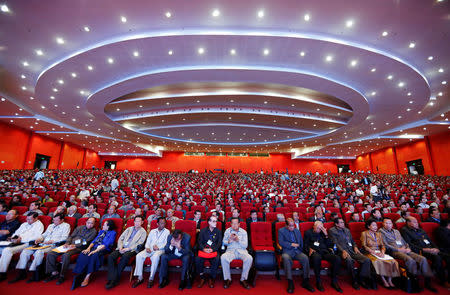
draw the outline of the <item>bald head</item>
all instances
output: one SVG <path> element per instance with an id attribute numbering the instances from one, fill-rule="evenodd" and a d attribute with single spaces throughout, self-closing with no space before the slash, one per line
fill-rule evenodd
<path id="1" fill-rule="evenodd" d="M 323 226 L 323 223 L 320 221 L 315 221 L 313 227 L 313 231 L 318 232 L 320 231 Z"/>
<path id="2" fill-rule="evenodd" d="M 408 216 L 406 219 L 406 222 L 408 226 L 413 228 L 417 229 L 419 228 L 419 224 L 416 218 L 412 216 Z"/>

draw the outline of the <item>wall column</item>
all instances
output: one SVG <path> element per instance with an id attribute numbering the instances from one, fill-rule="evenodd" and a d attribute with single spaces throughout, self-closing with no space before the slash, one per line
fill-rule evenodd
<path id="1" fill-rule="evenodd" d="M 375 173 L 373 165 L 372 157 L 371 153 L 367 154 L 369 155 L 369 161 L 370 169 L 371 173 Z"/>
<path id="2" fill-rule="evenodd" d="M 85 169 L 86 168 L 86 164 L 87 148 L 84 148 L 83 151 L 83 157 L 82 162 L 81 169 Z"/>
<path id="3" fill-rule="evenodd" d="M 431 146 L 430 144 L 429 137 L 427 136 L 424 137 L 426 147 L 427 155 L 429 159 L 431 171 L 432 175 L 436 175 L 434 162 L 433 159 L 431 152 Z"/>
<path id="4" fill-rule="evenodd" d="M 61 146 L 59 156 L 57 169 L 61 169 L 63 158 L 65 143 L 66 142 L 61 142 Z"/>
<path id="5" fill-rule="evenodd" d="M 393 153 L 393 158 L 395 166 L 395 170 L 397 175 L 400 174 L 399 169 L 397 157 L 396 147 L 394 146 L 392 147 Z"/>
<path id="6" fill-rule="evenodd" d="M 22 169 L 26 169 L 27 162 L 30 160 L 28 159 L 30 155 L 29 155 L 31 148 L 32 136 L 33 138 L 34 132 L 32 131 L 30 131 L 27 141 L 26 146 L 24 161 L 22 167 Z"/>

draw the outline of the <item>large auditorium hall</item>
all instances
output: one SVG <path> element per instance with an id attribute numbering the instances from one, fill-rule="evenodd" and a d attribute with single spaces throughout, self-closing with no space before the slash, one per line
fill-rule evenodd
<path id="1" fill-rule="evenodd" d="M 426 294 L 450 294 L 450 87 L 450 0 L 128 0 L 0 0 L 0 295 L 51 294 L 208 294 L 334 294 L 359 292 L 363 295 L 419 293 Z"/>

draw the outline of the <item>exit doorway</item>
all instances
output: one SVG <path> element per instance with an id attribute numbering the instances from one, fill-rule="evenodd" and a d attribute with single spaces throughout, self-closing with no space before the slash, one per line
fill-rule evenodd
<path id="1" fill-rule="evenodd" d="M 34 165 L 34 169 L 48 169 L 50 160 L 52 158 L 49 156 L 40 154 L 36 154 Z"/>

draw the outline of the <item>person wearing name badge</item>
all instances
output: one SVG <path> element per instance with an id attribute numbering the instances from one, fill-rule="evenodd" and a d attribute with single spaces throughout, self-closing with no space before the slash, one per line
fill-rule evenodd
<path id="1" fill-rule="evenodd" d="M 56 284 L 59 285 L 63 283 L 65 274 L 70 264 L 70 258 L 74 255 L 81 253 L 92 241 L 96 237 L 97 231 L 94 227 L 96 220 L 92 217 L 87 220 L 85 225 L 81 225 L 77 227 L 69 237 L 66 242 L 62 247 L 68 251 L 64 252 L 58 252 L 52 251 L 47 254 L 46 263 L 46 272 L 47 276 L 44 282 L 49 282 L 55 279 L 58 279 Z M 57 258 L 61 255 L 61 269 L 59 272 L 57 267 L 58 263 Z"/>
<path id="2" fill-rule="evenodd" d="M 210 216 L 208 219 L 208 226 L 200 231 L 198 238 L 198 245 L 199 249 L 197 258 L 195 256 L 196 270 L 200 277 L 200 282 L 198 285 L 198 289 L 204 286 L 206 280 L 204 270 L 204 264 L 205 260 L 209 260 L 211 264 L 210 271 L 210 277 L 208 281 L 209 288 L 214 288 L 214 285 L 220 260 L 218 253 L 219 248 L 220 249 L 222 241 L 222 235 L 221 231 L 217 227 L 217 223 L 218 219 L 214 216 Z"/>
<path id="3" fill-rule="evenodd" d="M 371 260 L 361 253 L 353 239 L 353 238 L 349 229 L 345 227 L 345 222 L 341 217 L 334 219 L 335 226 L 329 229 L 329 234 L 336 245 L 341 258 L 345 261 L 347 268 L 351 275 L 353 288 L 357 290 L 359 289 L 359 285 L 366 289 L 376 289 L 376 282 L 372 278 Z M 357 275 L 357 271 L 354 267 L 356 260 L 359 264 L 359 272 Z"/>
<path id="4" fill-rule="evenodd" d="M 320 275 L 322 258 L 330 263 L 330 272 L 332 280 L 331 285 L 334 289 L 340 293 L 343 292 L 338 283 L 337 278 L 341 263 L 341 258 L 333 252 L 334 243 L 328 236 L 327 230 L 326 230 L 321 221 L 315 221 L 312 229 L 307 230 L 304 234 L 304 249 L 310 259 L 310 263 L 314 271 L 315 275 L 317 289 L 322 292 L 325 290 L 322 284 Z"/>
<path id="5" fill-rule="evenodd" d="M 34 258 L 28 270 L 34 275 L 29 280 L 29 282 L 38 281 L 39 279 L 37 268 L 42 264 L 44 258 L 44 254 L 50 251 L 60 243 L 65 241 L 68 237 L 70 232 L 70 225 L 64 222 L 64 214 L 58 213 L 53 218 L 53 223 L 49 225 L 46 231 L 39 238 L 34 241 L 35 245 L 40 247 L 29 249 L 27 248 L 22 251 L 16 267 L 19 271 L 19 273 L 15 280 L 10 282 L 16 282 L 22 279 L 26 278 L 26 266 L 32 255 Z"/>
<path id="6" fill-rule="evenodd" d="M 448 259 L 439 249 L 430 238 L 424 230 L 419 227 L 419 223 L 415 217 L 409 216 L 406 220 L 406 225 L 400 230 L 401 234 L 404 239 L 409 245 L 412 251 L 423 256 L 432 261 L 432 266 L 437 274 L 439 280 L 442 285 L 445 285 L 446 281 L 447 281 L 445 271 L 443 264 L 443 260 Z M 450 263 L 447 263 L 447 270 L 450 270 Z"/>
<path id="7" fill-rule="evenodd" d="M 399 277 L 400 275 L 398 262 L 391 257 L 385 254 L 386 249 L 383 240 L 381 233 L 376 231 L 378 228 L 375 220 L 370 219 L 365 222 L 366 231 L 362 232 L 361 237 L 362 248 L 365 250 L 367 256 L 372 262 L 372 264 L 376 272 L 381 278 L 384 286 L 388 289 L 396 288 L 392 281 L 392 277 Z"/>
<path id="8" fill-rule="evenodd" d="M 395 258 L 404 261 L 409 277 L 416 280 L 418 275 L 422 274 L 425 278 L 425 288 L 426 288 L 433 292 L 437 292 L 437 290 L 431 286 L 431 278 L 433 277 L 433 273 L 425 257 L 411 251 L 410 247 L 402 237 L 399 231 L 393 228 L 393 223 L 391 219 L 385 217 L 383 220 L 383 227 L 379 231 L 381 234 L 388 253 Z"/>

